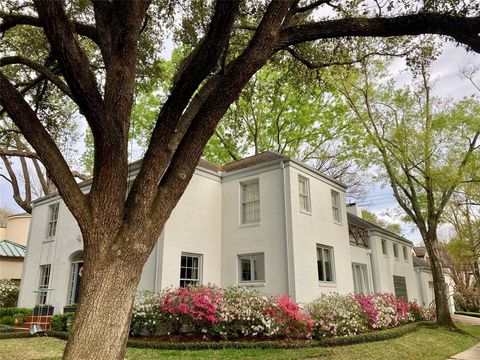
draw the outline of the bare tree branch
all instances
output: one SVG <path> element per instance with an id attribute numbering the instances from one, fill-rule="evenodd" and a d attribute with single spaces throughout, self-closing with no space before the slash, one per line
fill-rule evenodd
<path id="1" fill-rule="evenodd" d="M 309 11 L 314 9 L 324 4 L 329 3 L 332 1 L 330 0 L 315 0 L 317 1 L 313 1 L 311 4 L 301 7 L 296 6 L 298 7 L 293 8 L 292 12 L 295 13 L 301 13 Z"/>
<path id="2" fill-rule="evenodd" d="M 4 75 L 0 71 L 0 103 L 7 112 L 12 120 L 35 150 L 42 162 L 49 170 L 50 175 L 58 186 L 61 195 L 71 212 L 78 218 L 87 221 L 89 218 L 89 211 L 86 198 L 76 183 L 72 174 L 67 164 L 60 151 L 51 137 L 43 126 L 38 118 L 23 97 L 13 86 Z"/>
<path id="3" fill-rule="evenodd" d="M 304 57 L 299 54 L 295 48 L 291 47 L 288 47 L 284 49 L 291 54 L 293 58 L 300 62 L 304 65 L 309 69 L 319 69 L 334 66 L 342 66 L 351 65 L 363 62 L 370 57 L 375 56 L 385 56 L 396 57 L 405 56 L 406 54 L 405 52 L 401 53 L 379 52 L 374 52 L 368 53 L 362 56 L 357 59 L 345 61 L 337 61 L 319 62 L 315 63 L 308 60 Z"/>
<path id="4" fill-rule="evenodd" d="M 23 158 L 27 157 L 25 158 L 39 159 L 38 155 L 36 153 L 27 151 L 20 150 L 4 149 L 0 149 L 0 155 L 7 156 L 19 157 Z"/>

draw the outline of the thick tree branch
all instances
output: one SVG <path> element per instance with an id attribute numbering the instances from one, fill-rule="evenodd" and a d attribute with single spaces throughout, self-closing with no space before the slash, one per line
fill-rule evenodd
<path id="1" fill-rule="evenodd" d="M 67 85 L 58 77 L 50 70 L 45 66 L 35 62 L 29 59 L 19 56 L 13 56 L 0 59 L 0 67 L 7 66 L 5 65 L 21 64 L 26 66 L 36 71 L 41 74 L 47 79 L 60 89 L 63 93 L 72 98 L 72 95 Z"/>
<path id="2" fill-rule="evenodd" d="M 275 47 L 283 21 L 294 1 L 277 0 L 270 3 L 251 41 L 242 54 L 227 66 L 224 73 L 220 75 L 215 89 L 200 107 L 186 133 L 182 139 L 176 152 L 158 187 L 157 195 L 153 203 L 152 218 L 155 219 L 162 216 L 159 211 L 158 200 L 163 199 L 178 199 L 186 187 L 201 156 L 204 146 L 212 135 L 218 122 L 230 105 L 239 95 L 241 91 L 253 74 L 261 68 L 274 52 Z"/>
<path id="3" fill-rule="evenodd" d="M 410 35 L 430 34 L 447 35 L 468 46 L 474 51 L 480 53 L 480 16 L 474 17 L 464 17 L 444 14 L 420 13 L 421 14 L 408 15 L 386 18 L 347 18 L 335 20 L 328 20 L 285 28 L 282 32 L 282 39 L 279 44 L 280 49 L 299 43 L 323 39 L 346 37 L 386 37 Z"/>
<path id="4" fill-rule="evenodd" d="M 104 103 L 97 84 L 95 76 L 90 68 L 90 64 L 85 54 L 81 48 L 74 34 L 74 29 L 63 8 L 62 1 L 56 0 L 45 1 L 35 0 L 35 4 L 46 35 L 51 46 L 53 54 L 58 61 L 63 75 L 69 86 L 77 104 L 91 127 L 94 137 L 107 137 L 108 129 L 105 124 L 107 118 Z"/>
<path id="5" fill-rule="evenodd" d="M 184 133 L 188 126 L 184 121 L 179 121 L 192 96 L 199 86 L 211 73 L 217 64 L 229 41 L 233 23 L 239 7 L 239 0 L 230 1 L 226 0 L 216 1 L 215 10 L 208 31 L 199 44 L 184 61 L 180 67 L 175 77 L 176 81 L 171 89 L 171 93 L 161 110 L 151 137 L 150 144 L 146 152 L 142 166 L 133 184 L 127 200 L 127 205 L 137 201 L 136 197 L 141 196 L 142 192 L 154 192 L 162 175 L 165 171 Z M 196 98 L 201 98 L 205 92 L 202 88 Z M 210 83 L 206 88 L 212 87 Z M 147 203 L 144 212 L 148 208 Z M 206 82 L 211 83 L 212 79 Z"/>
<path id="6" fill-rule="evenodd" d="M 57 186 L 59 190 L 60 194 L 71 211 L 77 219 L 81 219 L 88 223 L 89 217 L 89 210 L 86 198 L 78 186 L 64 158 L 55 143 L 41 123 L 38 118 L 23 97 L 13 86 L 4 75 L 0 71 L 0 103 L 7 112 L 12 120 L 35 150 L 42 162 L 49 171 L 50 176 Z"/>
<path id="7" fill-rule="evenodd" d="M 43 25 L 37 17 L 19 14 L 10 14 L 0 13 L 0 17 L 3 21 L 0 25 L 0 35 L 12 28 L 21 25 L 25 25 L 37 27 L 43 27 Z M 88 38 L 94 42 L 98 44 L 98 39 L 96 30 L 93 26 L 74 21 L 72 24 L 75 33 Z"/>

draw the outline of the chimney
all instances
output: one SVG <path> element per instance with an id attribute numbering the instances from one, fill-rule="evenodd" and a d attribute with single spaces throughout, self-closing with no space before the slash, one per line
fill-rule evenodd
<path id="1" fill-rule="evenodd" d="M 362 218 L 362 209 L 355 203 L 349 203 L 351 204 L 347 204 L 347 212 L 348 212 L 361 218 Z"/>

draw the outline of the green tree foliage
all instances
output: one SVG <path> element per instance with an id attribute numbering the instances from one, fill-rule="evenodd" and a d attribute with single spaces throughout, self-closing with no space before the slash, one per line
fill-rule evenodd
<path id="1" fill-rule="evenodd" d="M 448 301 L 446 297 L 437 231 L 446 207 L 457 187 L 469 177 L 470 167 L 476 162 L 478 142 L 480 131 L 480 102 L 472 96 L 455 102 L 450 99 L 442 99 L 432 96 L 425 62 L 418 63 L 415 85 L 398 89 L 392 81 L 385 76 L 385 68 L 379 62 L 365 62 L 360 66 L 357 74 L 350 72 L 337 75 L 338 88 L 349 103 L 356 120 L 362 123 L 365 130 L 364 147 L 366 164 L 378 170 L 376 178 L 390 184 L 398 204 L 417 227 L 426 246 L 430 259 L 434 278 L 437 312 L 437 316 L 448 322 Z"/>
<path id="2" fill-rule="evenodd" d="M 367 210 L 362 209 L 362 218 L 370 222 L 383 228 L 396 234 L 401 235 L 401 225 L 398 223 L 390 223 L 385 221 L 381 219 L 374 213 Z"/>

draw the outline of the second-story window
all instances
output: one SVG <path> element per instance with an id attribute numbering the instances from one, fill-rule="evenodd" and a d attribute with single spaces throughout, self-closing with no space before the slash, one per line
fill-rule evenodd
<path id="1" fill-rule="evenodd" d="M 340 199 L 340 195 L 339 193 L 335 191 L 331 191 L 332 210 L 334 222 L 339 223 L 341 223 L 341 216 Z"/>
<path id="2" fill-rule="evenodd" d="M 309 181 L 308 179 L 301 176 L 300 175 L 298 179 L 299 189 L 299 201 L 300 211 L 305 212 L 311 212 L 310 197 Z"/>
<path id="3" fill-rule="evenodd" d="M 56 235 L 57 229 L 58 218 L 59 208 L 59 203 L 56 203 L 49 206 L 49 218 L 47 232 L 47 238 L 52 238 Z"/>
<path id="4" fill-rule="evenodd" d="M 399 257 L 398 245 L 395 242 L 393 245 L 393 249 L 394 257 L 398 259 Z"/>
<path id="5" fill-rule="evenodd" d="M 381 241 L 382 251 L 383 255 L 389 256 L 388 255 L 388 253 L 387 240 L 383 239 Z"/>
<path id="6" fill-rule="evenodd" d="M 260 221 L 260 204 L 259 183 L 259 179 L 241 184 L 242 194 L 241 193 L 242 211 L 242 224 L 256 223 Z"/>
<path id="7" fill-rule="evenodd" d="M 404 260 L 408 261 L 408 248 L 405 246 L 403 246 L 403 254 Z"/>

